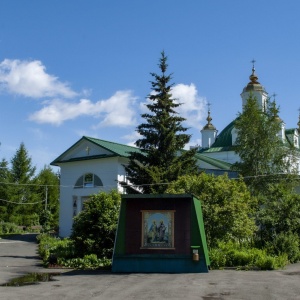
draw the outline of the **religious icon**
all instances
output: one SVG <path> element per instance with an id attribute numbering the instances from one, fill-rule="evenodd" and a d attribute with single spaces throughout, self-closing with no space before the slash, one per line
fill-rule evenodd
<path id="1" fill-rule="evenodd" d="M 174 211 L 152 211 L 142 211 L 143 216 L 142 235 L 142 248 L 164 248 L 162 249 L 174 248 Z"/>

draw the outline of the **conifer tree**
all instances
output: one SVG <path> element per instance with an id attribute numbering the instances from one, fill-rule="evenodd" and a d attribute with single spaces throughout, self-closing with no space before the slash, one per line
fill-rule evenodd
<path id="1" fill-rule="evenodd" d="M 0 212 L 0 222 L 3 221 L 7 219 L 7 206 L 8 192 L 9 172 L 8 165 L 8 161 L 4 159 L 1 160 L 0 165 Z"/>
<path id="2" fill-rule="evenodd" d="M 25 226 L 36 225 L 38 222 L 38 216 L 36 206 L 28 203 L 33 203 L 38 202 L 38 197 L 35 192 L 35 187 L 32 185 L 35 173 L 36 168 L 32 164 L 31 159 L 25 146 L 22 142 L 11 160 L 10 183 L 8 187 L 8 194 L 10 202 L 7 206 L 7 210 L 9 217 L 9 221 L 21 225 L 27 225 Z"/>
<path id="3" fill-rule="evenodd" d="M 145 113 L 140 116 L 145 119 L 145 123 L 140 124 L 137 128 L 137 131 L 142 137 L 136 141 L 136 146 L 140 148 L 140 152 L 131 152 L 129 164 L 126 168 L 128 174 L 128 178 L 132 184 L 140 187 L 144 193 L 163 193 L 167 188 L 168 183 L 175 180 L 181 175 L 195 173 L 197 169 L 196 162 L 194 158 L 195 150 L 184 151 L 183 149 L 190 139 L 190 135 L 184 133 L 187 129 L 181 124 L 185 119 L 179 116 L 175 109 L 182 104 L 176 103 L 176 99 L 172 98 L 171 90 L 173 85 L 170 82 L 172 78 L 171 74 L 167 74 L 167 56 L 162 51 L 158 66 L 162 74 L 150 73 L 155 80 L 151 81 L 152 91 L 148 96 L 149 104 L 146 105 L 150 113 Z"/>

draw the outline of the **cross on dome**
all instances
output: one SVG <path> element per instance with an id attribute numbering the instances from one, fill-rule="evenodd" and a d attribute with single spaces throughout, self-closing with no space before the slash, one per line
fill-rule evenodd
<path id="1" fill-rule="evenodd" d="M 255 84 L 259 84 L 257 75 L 255 73 L 255 62 L 256 62 L 254 59 L 251 61 L 252 65 L 252 73 L 249 78 L 251 81 L 250 83 Z"/>

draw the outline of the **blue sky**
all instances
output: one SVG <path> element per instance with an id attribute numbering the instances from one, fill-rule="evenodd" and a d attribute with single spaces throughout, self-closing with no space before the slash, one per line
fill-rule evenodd
<path id="1" fill-rule="evenodd" d="M 89 0 L 54 0 L 50 1 L 30 0 L 1 0 L 0 5 L 0 157 L 10 160 L 23 141 L 34 164 L 39 169 L 48 164 L 84 135 L 131 145 L 136 139 L 135 127 L 143 121 L 139 115 L 145 111 L 146 96 L 150 93 L 150 72 L 159 72 L 157 65 L 162 49 L 168 55 L 169 70 L 173 75 L 174 89 L 173 93 L 183 104 L 178 112 L 187 119 L 186 125 L 192 137 L 190 145 L 200 144 L 200 131 L 206 122 L 207 102 L 211 103 L 212 122 L 220 131 L 235 118 L 241 107 L 240 93 L 249 80 L 252 66 L 250 60 L 255 59 L 256 74 L 270 95 L 277 93 L 276 100 L 280 107 L 280 117 L 285 121 L 287 128 L 297 127 L 299 111 L 300 61 L 300 1 L 262 0 L 258 1 L 220 0 L 199 1 L 157 0 L 148 1 L 138 0 L 119 1 Z"/>

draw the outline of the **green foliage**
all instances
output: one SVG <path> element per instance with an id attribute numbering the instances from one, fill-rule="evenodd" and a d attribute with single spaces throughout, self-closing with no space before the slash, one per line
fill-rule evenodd
<path id="1" fill-rule="evenodd" d="M 294 263 L 299 261 L 300 259 L 300 239 L 298 235 L 294 233 L 290 232 L 282 232 L 277 235 L 276 235 L 274 239 L 266 244 L 266 248 L 268 249 L 268 252 L 274 254 L 272 255 L 277 255 L 286 254 L 288 258 L 289 262 Z"/>
<path id="2" fill-rule="evenodd" d="M 161 74 L 151 73 L 154 79 L 151 83 L 152 87 L 152 91 L 148 97 L 150 103 L 146 105 L 150 113 L 141 114 L 146 122 L 137 126 L 137 132 L 141 135 L 140 139 L 136 141 L 136 145 L 140 148 L 140 152 L 131 152 L 129 164 L 126 168 L 128 174 L 128 178 L 133 185 L 143 185 L 142 189 L 144 193 L 164 193 L 168 185 L 160 183 L 167 183 L 177 179 L 180 175 L 195 173 L 197 169 L 196 162 L 194 158 L 195 150 L 185 151 L 181 151 L 190 140 L 190 136 L 183 133 L 188 129 L 181 125 L 185 119 L 177 115 L 176 109 L 180 104 L 175 101 L 172 97 L 171 91 L 173 84 L 170 84 L 171 76 L 166 74 L 167 68 L 167 58 L 163 51 L 159 63 Z"/>
<path id="3" fill-rule="evenodd" d="M 7 234 L 16 233 L 20 233 L 24 231 L 20 228 L 20 227 L 13 223 L 4 222 L 0 222 L 0 235 Z"/>
<path id="4" fill-rule="evenodd" d="M 72 230 L 71 238 L 74 242 L 76 253 L 77 256 L 82 257 L 89 254 L 96 254 L 98 258 L 110 258 L 112 255 L 119 212 L 121 196 L 117 191 L 112 191 L 108 193 L 102 192 L 96 195 L 93 195 L 84 205 L 84 210 L 79 215 L 75 217 Z"/>
<path id="5" fill-rule="evenodd" d="M 272 185 L 269 189 L 265 191 L 265 194 L 261 201 L 262 203 L 261 207 L 257 214 L 257 223 L 260 229 L 259 233 L 260 243 L 264 246 L 268 242 L 273 242 L 274 238 L 278 235 L 282 233 L 286 234 L 291 232 L 300 236 L 300 195 L 293 192 L 287 189 L 283 182 L 283 184 L 276 184 Z"/>
<path id="6" fill-rule="evenodd" d="M 39 221 L 40 219 L 40 225 L 42 225 L 43 231 L 46 232 L 50 231 L 51 229 L 51 225 L 53 218 L 53 216 L 49 210 L 42 210 L 40 214 Z"/>
<path id="7" fill-rule="evenodd" d="M 0 163 L 0 179 L 1 183 L 0 188 L 0 220 L 7 222 L 14 223 L 17 225 L 30 227 L 42 224 L 46 229 L 58 227 L 59 197 L 59 179 L 49 166 L 40 171 L 35 177 L 35 167 L 32 166 L 28 152 L 25 147 L 24 143 L 22 143 L 11 160 L 12 169 L 8 169 L 8 163 L 4 158 Z M 47 198 L 47 208 L 44 202 Z M 48 212 L 44 213 L 46 208 Z"/>
<path id="8" fill-rule="evenodd" d="M 73 241 L 67 238 L 63 239 L 57 238 L 49 235 L 49 234 L 44 233 L 39 235 L 38 235 L 37 239 L 39 243 L 38 246 L 38 252 L 43 261 L 43 265 L 47 266 L 50 264 L 57 264 L 57 262 L 58 258 L 62 258 L 66 259 L 73 258 L 75 252 L 74 245 Z"/>
<path id="9" fill-rule="evenodd" d="M 50 228 L 55 228 L 58 226 L 59 216 L 59 179 L 58 177 L 49 166 L 45 166 L 39 173 L 35 178 L 34 182 L 36 186 L 36 193 L 40 202 L 47 201 L 42 208 L 39 209 L 40 215 L 40 224 L 44 226 Z"/>
<path id="10" fill-rule="evenodd" d="M 97 258 L 97 254 L 89 254 L 91 255 L 86 255 L 82 258 L 75 258 L 69 259 L 59 258 L 58 260 L 58 264 L 65 267 L 77 269 L 82 269 L 87 270 L 87 269 L 91 270 L 100 269 L 107 269 L 111 267 L 111 260 L 106 258 Z"/>
<path id="11" fill-rule="evenodd" d="M 74 243 L 71 239 L 68 238 L 62 239 L 54 237 L 44 233 L 39 235 L 37 239 L 39 243 L 38 248 L 38 252 L 43 261 L 44 266 L 58 266 L 77 269 L 98 269 L 109 268 L 111 265 L 111 260 L 106 258 L 98 258 L 96 254 L 91 254 L 85 255 L 81 258 L 76 257 Z"/>
<path id="12" fill-rule="evenodd" d="M 5 199 L 6 215 L 3 217 L 5 221 L 12 222 L 21 225 L 31 226 L 36 224 L 35 215 L 39 212 L 40 208 L 38 205 L 38 198 L 34 191 L 35 187 L 32 185 L 34 177 L 35 169 L 31 164 L 31 160 L 23 142 L 11 160 L 12 167 L 7 173 L 7 177 L 5 183 L 5 190 L 6 188 Z M 37 203 L 33 205 L 30 203 Z"/>
<path id="13" fill-rule="evenodd" d="M 78 216 L 74 218 L 73 229 L 72 234 L 70 239 L 61 239 L 52 237 L 46 233 L 39 235 L 39 253 L 43 260 L 44 266 L 57 265 L 79 269 L 91 269 L 106 268 L 111 265 L 111 259 L 114 244 L 115 234 L 119 213 L 121 195 L 116 191 L 112 191 L 108 193 L 103 192 L 92 196 L 89 200 L 85 202 L 84 209 Z"/>
<path id="14" fill-rule="evenodd" d="M 35 173 L 36 168 L 32 166 L 31 158 L 29 157 L 27 149 L 25 147 L 24 143 L 21 143 L 19 148 L 14 156 L 11 161 L 12 167 L 11 172 L 11 176 L 12 182 L 24 183 L 28 183 L 33 177 Z"/>
<path id="15" fill-rule="evenodd" d="M 251 248 L 249 245 L 245 247 L 237 243 L 229 242 L 219 242 L 216 246 L 209 251 L 210 255 L 211 267 L 213 269 L 221 269 L 227 267 L 232 267 L 246 269 L 253 269 L 270 270 L 282 268 L 288 263 L 288 259 L 287 254 L 270 255 L 264 250 L 255 248 Z"/>
<path id="16" fill-rule="evenodd" d="M 1 181 L 0 188 L 0 220 L 7 220 L 7 202 L 3 200 L 9 199 L 8 198 L 8 192 L 7 185 L 9 181 L 9 176 L 8 161 L 5 160 L 5 159 L 2 159 L 1 163 L 0 161 L 0 183 Z"/>
<path id="17" fill-rule="evenodd" d="M 233 165 L 233 169 L 238 170 L 240 174 L 247 178 L 246 183 L 253 188 L 252 192 L 264 191 L 267 185 L 273 180 L 278 180 L 281 176 L 276 175 L 280 173 L 291 171 L 291 167 L 293 155 L 292 149 L 288 145 L 284 145 L 282 140 L 277 136 L 281 129 L 281 121 L 278 116 L 279 109 L 274 101 L 268 100 L 263 112 L 259 106 L 255 97 L 250 94 L 242 114 L 240 113 L 235 123 L 235 128 L 237 132 L 235 151 L 239 156 L 241 160 Z M 290 158 L 287 161 L 288 154 Z"/>
<path id="18" fill-rule="evenodd" d="M 39 225 L 39 218 L 38 214 L 34 213 L 30 214 L 23 214 L 25 215 L 15 213 L 14 215 L 9 216 L 8 220 L 12 223 L 17 224 L 15 225 L 30 227 Z"/>
<path id="19" fill-rule="evenodd" d="M 227 175 L 219 176 L 214 176 L 203 173 L 198 175 L 187 175 L 181 177 L 170 185 L 167 191 L 169 193 L 189 193 L 194 195 L 202 201 L 204 222 L 208 245 L 213 246 L 219 241 L 228 241 L 232 240 L 243 241 L 248 241 L 253 238 L 256 227 L 254 221 L 254 214 L 257 208 L 257 200 L 251 196 L 246 186 L 242 180 L 230 180 Z"/>

